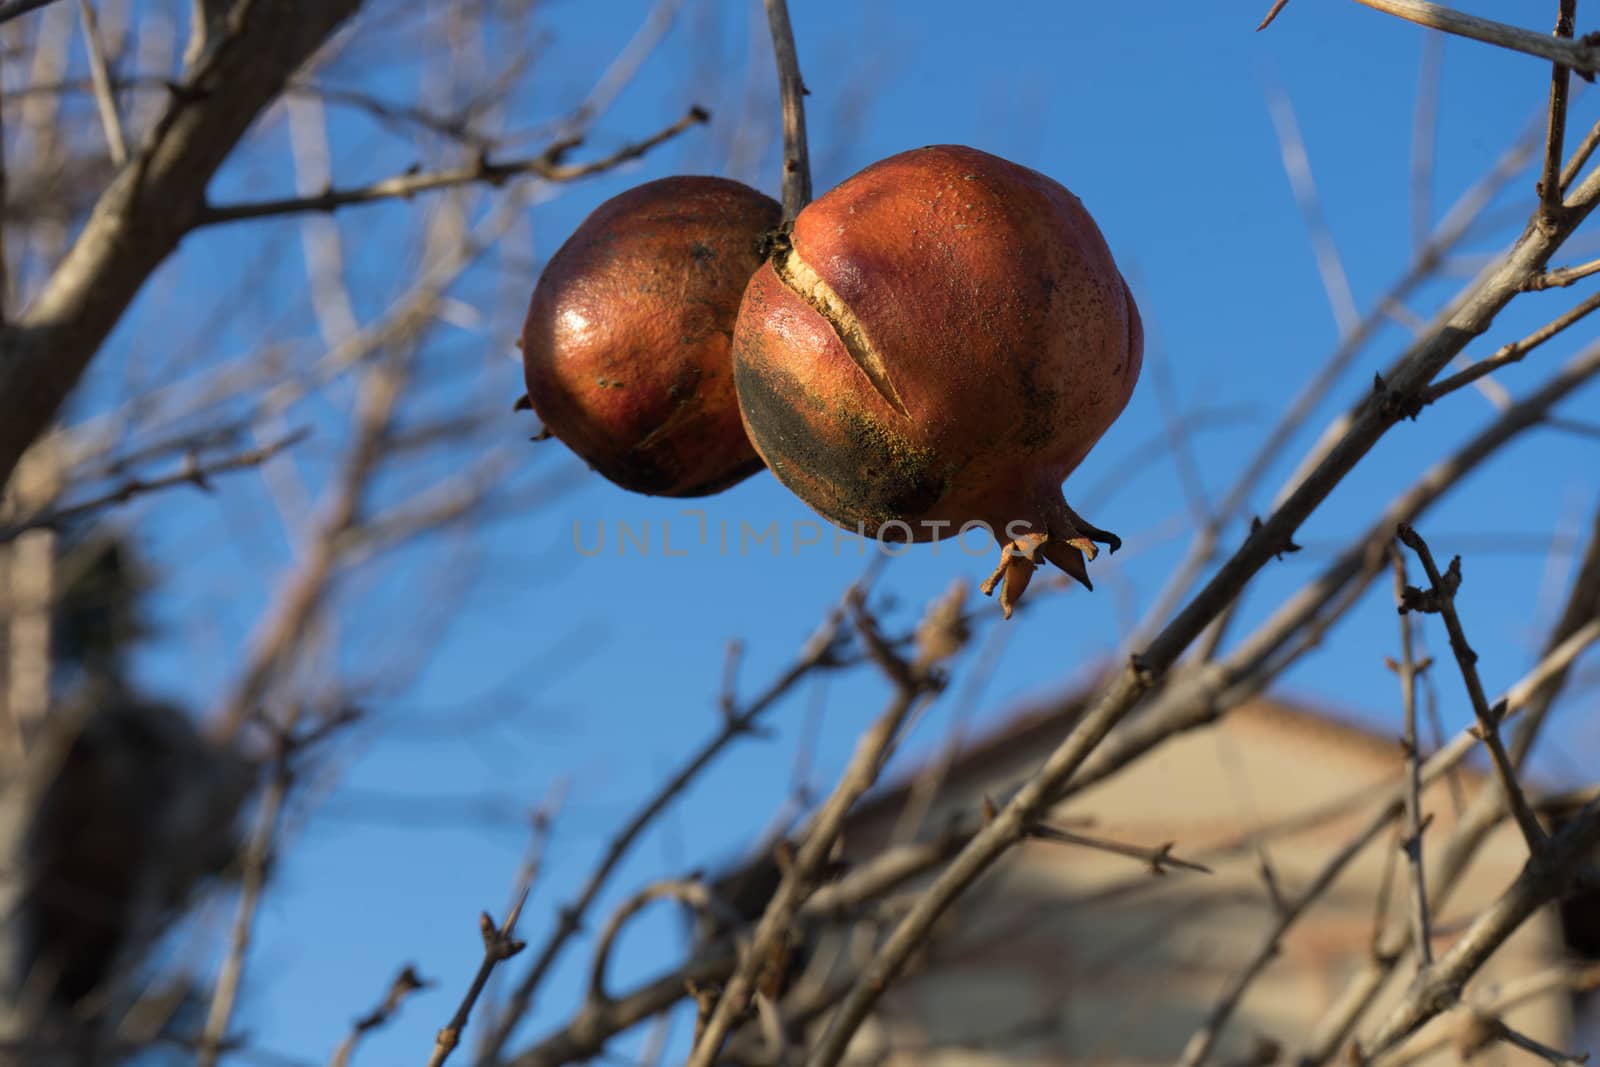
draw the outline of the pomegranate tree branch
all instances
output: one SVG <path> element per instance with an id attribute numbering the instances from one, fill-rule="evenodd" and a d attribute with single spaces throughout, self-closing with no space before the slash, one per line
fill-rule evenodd
<path id="1" fill-rule="evenodd" d="M 1576 657 L 1600 637 L 1600 516 L 1597 512 L 1595 530 L 1562 615 L 1547 641 L 1545 656 L 1523 679 L 1509 690 L 1505 698 L 1512 713 L 1523 711 L 1510 751 L 1514 764 L 1523 763 L 1555 698 L 1559 695 Z M 1376 944 L 1365 966 L 1350 981 L 1312 1031 L 1312 1040 L 1292 1059 L 1300 1067 L 1317 1067 L 1330 1061 L 1368 1010 L 1410 943 L 1410 929 L 1404 924 L 1394 924 Z M 1475 854 L 1508 811 L 1499 789 L 1481 790 L 1440 851 L 1430 883 L 1432 907 L 1443 909 Z M 1456 743 L 1472 741 L 1468 734 L 1461 734 Z"/>
<path id="2" fill-rule="evenodd" d="M 1086 835 L 1040 822 L 1028 829 L 1027 836 L 1033 839 L 1082 847 L 1139 860 L 1149 866 L 1152 874 L 1163 875 L 1170 869 L 1178 869 L 1207 874 L 1213 873 L 1210 868 L 1199 863 L 1182 859 L 1172 854 L 1175 843 L 1168 843 L 1152 848 L 1146 848 Z"/>
<path id="3" fill-rule="evenodd" d="M 1505 984 L 1492 999 L 1476 1005 L 1471 1009 L 1493 1017 L 1497 1017 L 1530 1001 L 1546 997 L 1555 992 L 1564 992 L 1575 995 L 1586 993 L 1600 986 L 1600 965 L 1577 966 L 1564 964 Z M 1413 1041 L 1398 1048 L 1392 1053 L 1375 1061 L 1372 1067 L 1408 1067 L 1450 1048 L 1458 1035 L 1446 1032 L 1422 1041 Z"/>
<path id="4" fill-rule="evenodd" d="M 373 1010 L 356 1020 L 347 1036 L 336 1049 L 329 1061 L 328 1067 L 348 1067 L 358 1045 L 367 1034 L 383 1026 L 398 1014 L 401 1004 L 412 994 L 427 988 L 433 983 L 419 975 L 412 965 L 406 965 L 391 982 L 382 1000 Z"/>
<path id="5" fill-rule="evenodd" d="M 1421 404 L 1431 404 L 1446 395 L 1475 382 L 1502 367 L 1518 362 L 1528 353 L 1600 307 L 1600 292 L 1586 299 L 1561 316 L 1523 338 L 1505 345 L 1492 354 L 1449 377 L 1439 380 L 1421 392 Z"/>
<path id="6" fill-rule="evenodd" d="M 1502 153 L 1490 170 L 1471 186 L 1449 208 L 1426 245 L 1417 250 L 1409 266 L 1353 329 L 1344 336 L 1312 379 L 1298 393 L 1258 447 L 1214 511 L 1210 522 L 1195 535 L 1181 563 L 1175 568 L 1138 627 L 1131 648 L 1146 641 L 1182 602 L 1197 578 L 1216 559 L 1224 529 L 1240 513 L 1273 464 L 1280 459 L 1291 440 L 1386 321 L 1386 308 L 1403 300 L 1438 273 L 1445 256 L 1460 244 L 1499 194 L 1522 169 L 1537 144 L 1538 127 L 1533 124 Z M 1298 483 L 1302 470 L 1290 482 Z"/>
<path id="7" fill-rule="evenodd" d="M 1576 178 L 1597 147 L 1600 147 L 1600 122 L 1596 122 L 1590 129 L 1573 153 L 1562 170 L 1560 178 L 1561 190 L 1563 194 Z"/>
<path id="8" fill-rule="evenodd" d="M 428 172 L 411 171 L 362 186 L 329 189 L 314 195 L 204 207 L 194 225 L 204 226 L 311 212 L 331 212 L 347 206 L 408 197 L 424 192 L 477 183 L 499 186 L 514 178 L 533 177 L 552 182 L 569 182 L 603 172 L 640 157 L 693 127 L 709 121 L 709 113 L 696 105 L 675 122 L 642 141 L 631 143 L 600 159 L 582 163 L 565 163 L 565 156 L 581 142 L 575 138 L 558 142 L 536 156 L 494 162 L 485 153 L 469 165 Z"/>
<path id="9" fill-rule="evenodd" d="M 428 1067 L 441 1067 L 457 1046 L 470 1018 L 471 1012 L 495 968 L 501 963 L 522 951 L 527 943 L 514 937 L 515 928 L 531 887 L 531 876 L 525 875 L 514 902 L 503 923 L 497 926 L 487 911 L 480 913 L 479 928 L 484 947 L 484 953 L 477 972 L 450 1021 L 437 1034 L 434 1047 L 428 1061 Z"/>
<path id="10" fill-rule="evenodd" d="M 1529 292 L 1568 286 L 1579 280 L 1600 272 L 1600 258 L 1578 265 L 1548 271 L 1529 281 L 1525 287 Z"/>
<path id="11" fill-rule="evenodd" d="M 107 144 L 108 153 L 112 163 L 119 167 L 126 162 L 128 155 L 125 133 L 118 112 L 104 47 L 100 37 L 97 17 L 89 0 L 79 0 L 79 11 L 88 54 L 94 96 Z"/>
<path id="12" fill-rule="evenodd" d="M 1548 845 L 1542 855 L 1534 855 L 1504 894 L 1477 917 L 1471 925 L 1431 967 L 1420 974 L 1366 1045 L 1365 1052 L 1370 1056 L 1387 1051 L 1457 1000 L 1466 983 L 1498 948 L 1535 912 L 1568 888 L 1573 872 L 1589 858 L 1593 846 L 1600 841 L 1600 798 L 1590 801 Z"/>
<path id="13" fill-rule="evenodd" d="M 1411 617 L 1402 610 L 1398 614 L 1400 633 L 1401 659 L 1392 665 L 1399 676 L 1402 694 L 1403 716 L 1403 746 L 1407 767 L 1405 807 L 1405 837 L 1401 845 L 1410 869 L 1412 889 L 1412 939 L 1417 951 L 1419 966 L 1426 967 L 1432 963 L 1429 916 L 1422 843 L 1425 825 L 1421 810 L 1422 796 L 1421 756 L 1416 723 L 1418 676 L 1431 664 L 1431 660 L 1418 665 L 1414 648 L 1415 635 Z M 1396 548 L 1390 552 L 1393 563 L 1395 600 L 1397 607 L 1403 605 L 1408 585 L 1404 555 Z"/>
<path id="14" fill-rule="evenodd" d="M 1474 16 L 1425 0 L 1356 0 L 1365 6 L 1413 23 L 1551 61 L 1586 75 L 1600 73 L 1600 47 L 1552 36 Z"/>
<path id="15" fill-rule="evenodd" d="M 279 95 L 289 78 L 357 8 L 361 0 L 267 0 L 239 6 L 226 31 L 190 71 L 138 148 L 101 193 L 65 256 L 26 311 L 0 330 L 0 444 L 0 486 L 8 482 L 23 451 L 50 425 L 101 345 L 147 279 L 175 248 L 202 212 L 206 185 L 259 115 Z"/>
<path id="16" fill-rule="evenodd" d="M 260 447 L 252 448 L 214 460 L 202 462 L 191 452 L 180 470 L 152 478 L 131 477 L 112 488 L 87 499 L 41 511 L 6 526 L 0 526 L 0 545 L 8 542 L 30 529 L 57 528 L 75 519 L 90 515 L 140 496 L 182 486 L 189 486 L 208 492 L 212 490 L 210 479 L 218 475 L 256 468 L 305 438 L 307 431 L 294 432 Z"/>
<path id="17" fill-rule="evenodd" d="M 864 606 L 864 593 L 857 589 L 849 601 L 863 645 L 895 687 L 885 710 L 862 736 L 834 790 L 815 815 L 746 947 L 742 950 L 740 964 L 723 991 L 696 1042 L 686 1067 L 711 1067 L 720 1054 L 725 1039 L 752 1004 L 758 977 L 787 943 L 797 913 L 816 886 L 854 804 L 873 786 L 912 712 L 941 688 L 936 669 L 940 654 L 951 654 L 960 648 L 945 646 L 931 653 L 932 645 L 923 643 L 915 660 L 905 661 L 885 642 Z M 959 587 L 949 596 L 929 609 L 929 621 L 947 614 L 952 601 L 958 614 L 965 587 Z"/>
<path id="18" fill-rule="evenodd" d="M 1562 196 L 1563 186 L 1561 180 L 1570 78 L 1570 68 L 1558 61 L 1553 66 L 1549 103 L 1545 154 L 1542 175 L 1535 189 L 1540 199 L 1539 217 L 1546 220 L 1554 218 L 1562 209 Z M 1574 31 L 1576 0 L 1559 0 L 1558 18 L 1554 32 L 1556 39 L 1571 40 Z"/>
<path id="19" fill-rule="evenodd" d="M 1441 573 L 1427 544 L 1411 526 L 1402 524 L 1398 532 L 1399 539 L 1416 553 L 1430 583 L 1430 589 L 1403 588 L 1400 609 L 1402 615 L 1414 611 L 1440 615 L 1446 625 L 1453 654 L 1459 666 L 1478 724 L 1478 732 L 1489 753 L 1512 813 L 1533 859 L 1537 863 L 1547 843 L 1546 837 L 1523 792 L 1513 763 L 1500 736 L 1503 709 L 1490 708 L 1476 666 L 1477 656 L 1468 643 L 1455 604 L 1455 596 L 1461 582 L 1460 556 L 1453 558 L 1445 573 Z"/>
<path id="20" fill-rule="evenodd" d="M 510 1067 L 550 1067 L 597 1058 L 610 1038 L 686 999 L 689 986 L 702 987 L 727 980 L 739 962 L 730 942 L 719 942 L 667 973 L 604 1001 L 587 998 L 566 1024 L 510 1059 Z M 819 889 L 803 905 L 796 919 L 801 929 L 817 932 L 831 924 L 854 922 L 862 909 L 947 860 L 968 837 L 951 833 L 929 842 L 893 848 Z"/>
<path id="21" fill-rule="evenodd" d="M 498 1057 L 512 1030 L 529 1010 L 535 993 L 570 940 L 582 929 L 585 916 L 617 867 L 641 835 L 684 790 L 735 740 L 753 734 L 765 713 L 813 671 L 829 669 L 841 664 L 840 636 L 843 624 L 843 609 L 835 609 L 807 642 L 794 663 L 740 710 L 732 707 L 730 698 L 723 701 L 720 729 L 636 811 L 609 844 L 575 900 L 559 909 L 557 924 L 543 944 L 533 965 L 513 990 L 479 1052 L 479 1058 L 490 1062 Z"/>
<path id="22" fill-rule="evenodd" d="M 783 220 L 790 224 L 812 198 L 812 178 L 805 121 L 804 98 L 808 92 L 803 83 L 786 0 L 764 0 L 779 78 L 782 111 L 784 148 L 782 188 Z"/>

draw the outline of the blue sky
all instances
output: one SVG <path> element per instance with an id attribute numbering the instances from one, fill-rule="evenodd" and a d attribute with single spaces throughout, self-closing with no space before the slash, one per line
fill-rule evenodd
<path id="1" fill-rule="evenodd" d="M 932 142 L 968 143 L 1051 174 L 1083 198 L 1139 297 L 1148 336 L 1144 378 L 1126 414 L 1067 484 L 1067 499 L 1129 547 L 1092 567 L 1098 592 L 1054 597 L 1007 630 L 1003 661 L 975 703 L 978 728 L 991 727 L 1027 697 L 1067 688 L 1111 654 L 1181 553 L 1191 518 L 1183 485 L 1169 457 L 1121 474 L 1117 461 L 1163 434 L 1163 409 L 1228 412 L 1194 438 L 1200 479 L 1213 502 L 1339 336 L 1274 138 L 1266 92 L 1280 86 L 1292 103 L 1356 302 L 1364 311 L 1405 268 L 1412 248 L 1409 154 L 1422 32 L 1353 4 L 1293 3 L 1269 32 L 1253 33 L 1262 5 L 910 2 L 813 1 L 794 5 L 820 192 L 879 157 Z M 745 642 L 741 689 L 748 694 L 778 671 L 866 563 L 851 551 L 794 547 L 794 524 L 814 517 L 764 473 L 720 496 L 694 504 L 632 497 L 594 477 L 552 505 L 493 527 L 475 581 L 411 693 L 372 712 L 379 725 L 340 755 L 341 782 L 291 826 L 294 843 L 263 911 L 239 1025 L 266 1049 L 320 1063 L 405 961 L 440 983 L 364 1044 L 358 1063 L 420 1062 L 478 963 L 477 911 L 501 912 L 527 839 L 517 811 L 570 782 L 522 932 L 537 946 L 612 830 L 711 730 L 727 641 Z M 1581 532 L 1597 502 L 1600 442 L 1535 432 L 1475 476 L 1420 524 L 1439 554 L 1466 554 L 1462 607 L 1489 688 L 1499 690 L 1526 667 L 1553 613 L 1548 587 L 1572 561 L 1549 531 Z M 732 860 L 785 802 L 798 739 L 816 725 L 813 785 L 826 788 L 886 694 L 882 683 L 860 672 L 804 687 L 771 715 L 772 738 L 741 743 L 639 844 L 600 910 L 652 877 Z M 708 65 L 722 67 L 724 86 L 767 75 L 766 39 L 749 28 L 759 4 L 691 2 L 592 136 L 596 152 L 650 132 L 700 102 L 714 122 L 625 171 L 574 186 L 531 212 L 536 245 L 546 256 L 595 205 L 629 185 L 684 170 L 729 169 L 709 148 L 743 104 L 694 95 Z M 160 516 L 212 505 L 188 501 L 158 510 L 150 542 L 171 575 L 182 552 L 198 562 L 175 578 L 161 610 L 169 633 L 144 664 L 150 683 L 205 707 L 229 675 L 228 646 L 243 639 L 271 581 L 220 584 L 217 575 L 257 557 L 282 560 L 282 545 L 227 542 L 254 505 L 238 504 L 231 523 Z M 1257 622 L 1368 521 L 1375 509 L 1494 413 L 1479 394 L 1466 390 L 1395 430 L 1300 532 L 1305 551 L 1271 566 L 1246 601 L 1236 633 Z M 1444 45 L 1432 218 L 1483 172 L 1543 103 L 1550 72 L 1538 61 L 1455 40 Z M 290 224 L 259 224 L 202 234 L 147 290 L 87 387 L 115 395 L 120 354 L 195 325 L 190 307 L 263 256 L 299 257 Z M 1284 680 L 1284 690 L 1389 732 L 1399 729 L 1395 682 L 1381 664 L 1396 644 L 1392 607 L 1380 591 Z M 647 15 L 646 3 L 548 4 L 548 63 L 530 78 L 527 126 L 570 110 Z M 956 577 L 981 578 L 992 564 L 941 544 L 893 560 L 878 584 L 902 625 Z M 1361 392 L 1409 335 L 1389 323 L 1251 505 L 1260 513 L 1327 418 Z M 409 161 L 355 119 L 335 123 L 334 171 L 345 182 L 381 177 Z M 617 984 L 669 965 L 677 926 L 664 914 L 630 932 L 613 966 Z M 522 387 L 509 355 L 515 322 L 450 340 L 449 356 L 503 375 L 505 407 Z M 588 956 L 580 944 L 565 956 L 520 1041 L 550 1030 L 577 1001 Z M 778 554 L 698 545 L 687 507 L 704 507 L 708 522 L 783 530 Z M 339 219 L 361 269 L 386 257 L 385 222 L 409 206 L 354 209 Z M 1531 296 L 1469 354 L 1518 336 L 1582 297 L 1575 289 Z M 1559 778 L 1596 746 L 1593 719 L 1569 713 L 1540 769 Z M 1499 378 L 1514 395 L 1593 334 L 1582 325 Z M 421 588 L 395 567 L 371 590 L 368 611 L 400 611 Z M 282 191 L 285 172 L 268 166 L 221 176 L 220 195 Z M 1510 238 L 1531 198 L 1532 173 L 1512 186 L 1510 222 L 1471 245 L 1488 252 Z M 369 56 L 343 72 L 402 99 L 411 88 Z M 923 722 L 897 770 L 944 736 L 954 698 Z M 1461 727 L 1471 714 L 1450 674 L 1439 676 L 1446 726 Z M 777 193 L 774 141 L 759 160 L 730 172 Z M 556 474 L 576 462 L 554 442 L 529 450 L 529 464 Z M 651 552 L 617 551 L 616 523 L 651 528 Z M 532 289 L 525 277 L 475 277 L 463 299 L 503 286 Z M 587 544 L 603 522 L 610 541 L 594 559 L 573 551 L 575 525 Z M 1579 94 L 1572 126 L 1585 130 L 1598 113 L 1590 94 Z M 1450 288 L 1432 285 L 1410 303 L 1425 315 Z M 305 316 L 288 289 L 269 312 Z M 1593 387 L 1566 405 L 1594 411 Z M 229 324 L 239 345 L 260 323 Z M 662 554 L 664 526 L 683 557 Z M 191 641 L 200 614 L 212 639 Z"/>

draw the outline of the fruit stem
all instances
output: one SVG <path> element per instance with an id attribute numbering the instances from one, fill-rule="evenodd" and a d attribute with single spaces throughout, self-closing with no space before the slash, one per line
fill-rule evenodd
<path id="1" fill-rule="evenodd" d="M 782 186 L 783 220 L 791 224 L 813 196 L 803 99 L 807 92 L 802 79 L 786 0 L 764 0 L 778 71 L 783 125 L 784 163 Z"/>

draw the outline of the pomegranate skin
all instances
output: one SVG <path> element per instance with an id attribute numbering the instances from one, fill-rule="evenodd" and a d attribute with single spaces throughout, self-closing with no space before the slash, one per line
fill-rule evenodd
<path id="1" fill-rule="evenodd" d="M 811 507 L 836 524 L 874 534 L 896 521 L 884 539 L 931 541 L 957 535 L 963 523 L 982 521 L 1031 566 L 1040 552 L 1088 584 L 1080 553 L 1093 558 L 1095 539 L 1116 546 L 1117 538 L 1084 522 L 1065 504 L 1060 485 L 1125 408 L 1140 374 L 1143 344 L 1140 316 L 1099 230 L 1078 199 L 1050 178 L 990 154 L 962 146 L 933 146 L 896 155 L 872 165 L 809 205 L 795 221 L 789 251 L 780 251 L 751 278 L 734 331 L 734 374 L 747 433 L 774 474 Z M 1021 531 L 1035 532 L 1035 543 L 1021 544 Z"/>
<path id="2" fill-rule="evenodd" d="M 762 259 L 761 240 L 781 219 L 778 202 L 740 183 L 713 177 L 664 178 L 631 189 L 599 206 L 552 257 L 533 292 L 521 339 L 529 403 L 548 431 L 610 481 L 623 488 L 652 496 L 691 497 L 719 492 L 763 468 L 743 429 L 731 373 L 730 337 L 743 289 Z"/>

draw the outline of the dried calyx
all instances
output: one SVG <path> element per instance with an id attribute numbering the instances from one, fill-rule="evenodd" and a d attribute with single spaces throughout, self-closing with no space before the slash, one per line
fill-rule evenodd
<path id="1" fill-rule="evenodd" d="M 832 522 L 899 540 L 930 541 L 957 535 L 973 522 L 985 524 L 1003 546 L 1002 561 L 984 591 L 999 587 L 1007 616 L 1038 564 L 1047 560 L 1089 585 L 1085 560 L 1119 539 L 1085 521 L 1066 504 L 1060 485 L 1122 411 L 1136 383 L 1142 359 L 1142 329 L 1136 307 L 1097 228 L 1075 196 L 1043 175 L 974 149 L 937 145 L 889 158 L 853 177 L 806 208 L 746 288 L 733 338 L 734 373 L 744 423 L 758 452 L 785 485 Z"/>

